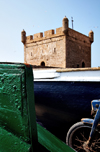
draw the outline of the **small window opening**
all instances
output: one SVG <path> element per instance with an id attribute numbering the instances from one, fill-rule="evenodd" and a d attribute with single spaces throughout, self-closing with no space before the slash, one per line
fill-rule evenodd
<path id="1" fill-rule="evenodd" d="M 54 53 L 56 53 L 56 48 L 54 48 Z"/>
<path id="2" fill-rule="evenodd" d="M 41 66 L 45 66 L 45 62 L 43 60 L 41 63 Z"/>
<path id="3" fill-rule="evenodd" d="M 77 64 L 77 68 L 79 68 L 79 64 Z"/>
<path id="4" fill-rule="evenodd" d="M 86 67 L 85 66 L 85 63 L 83 61 L 82 63 L 82 68 Z"/>

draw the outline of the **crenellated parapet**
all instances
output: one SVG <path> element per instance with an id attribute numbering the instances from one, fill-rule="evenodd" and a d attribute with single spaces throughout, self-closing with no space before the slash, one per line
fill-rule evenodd
<path id="1" fill-rule="evenodd" d="M 65 16 L 62 21 L 62 27 L 58 28 L 55 29 L 57 30 L 52 29 L 44 32 L 44 33 L 42 32 L 34 34 L 35 35 L 26 36 L 26 32 L 23 30 L 21 33 L 21 40 L 23 44 L 27 43 L 31 43 L 34 42 L 32 43 L 39 41 L 45 40 L 46 39 L 50 39 L 56 37 L 64 36 L 68 36 L 74 40 L 78 40 L 82 42 L 83 41 L 85 43 L 93 43 L 94 39 L 94 35 L 93 31 L 91 31 L 89 32 L 89 36 L 87 36 L 76 31 L 70 28 L 69 27 L 69 21 L 67 17 Z"/>
<path id="2" fill-rule="evenodd" d="M 62 27 L 58 28 L 56 28 L 56 34 L 62 34 Z"/>
<path id="3" fill-rule="evenodd" d="M 33 40 L 33 36 L 31 35 L 26 37 L 26 41 L 28 41 Z"/>
<path id="4" fill-rule="evenodd" d="M 41 38 L 43 37 L 43 33 L 41 33 L 43 32 L 39 33 L 34 34 L 33 38 L 34 36 L 34 39 Z"/>
<path id="5" fill-rule="evenodd" d="M 37 33 L 33 35 L 26 36 L 22 30 L 22 33 L 21 34 L 23 38 L 22 42 L 23 44 L 28 43 L 36 42 L 37 41 L 41 41 L 47 39 L 54 38 L 52 37 L 57 37 L 62 35 L 63 37 L 64 33 L 62 31 L 62 27 L 58 28 L 56 28 L 56 31 L 53 29 L 46 31 L 43 33 L 42 32 L 38 33 Z"/>
<path id="6" fill-rule="evenodd" d="M 44 33 L 44 37 L 48 37 L 54 35 L 54 30 L 53 29 L 51 30 L 45 31 Z"/>

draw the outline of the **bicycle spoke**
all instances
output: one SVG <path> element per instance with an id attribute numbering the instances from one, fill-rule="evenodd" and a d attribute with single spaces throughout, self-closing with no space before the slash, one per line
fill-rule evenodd
<path id="1" fill-rule="evenodd" d="M 84 143 L 84 141 L 80 140 L 76 135 L 76 139 L 74 140 L 81 142 L 79 143 Z"/>
<path id="2" fill-rule="evenodd" d="M 83 147 L 81 147 L 77 145 L 74 144 L 75 147 L 78 147 L 74 149 L 77 149 L 75 150 L 79 149 L 80 151 L 80 149 L 84 150 Z"/>
<path id="3" fill-rule="evenodd" d="M 88 141 L 87 140 L 82 133 L 80 133 L 81 135 L 84 139 L 84 141 Z"/>

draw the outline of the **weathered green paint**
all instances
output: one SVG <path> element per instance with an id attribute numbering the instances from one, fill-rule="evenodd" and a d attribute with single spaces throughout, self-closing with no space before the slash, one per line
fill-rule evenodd
<path id="1" fill-rule="evenodd" d="M 9 132 L 6 130 L 0 127 L 0 152 L 28 152 L 30 147 L 30 144 L 27 143 L 22 140 L 10 132 Z"/>
<path id="2" fill-rule="evenodd" d="M 0 64 L 0 127 L 13 135 L 13 138 L 16 137 L 15 139 L 22 142 L 31 143 L 31 151 L 36 150 L 37 146 L 38 145 L 36 145 L 38 141 L 37 138 L 37 131 L 36 122 L 34 97 L 33 88 L 33 79 L 32 70 L 31 66 L 27 66 L 23 64 Z M 12 137 L 11 140 L 9 137 L 9 142 L 12 141 Z M 16 147 L 16 152 L 17 150 L 17 145 Z M 5 140 L 5 135 L 3 135 L 4 137 Z M 12 145 L 7 144 L 10 146 Z M 19 145 L 22 146 L 22 145 L 23 144 Z M 6 136 L 8 135 L 7 133 Z"/>
<path id="3" fill-rule="evenodd" d="M 33 67 L 30 66 L 26 67 L 26 86 L 27 98 L 28 112 L 29 127 L 30 131 L 31 148 L 31 151 L 33 152 L 34 148 L 36 152 L 37 151 L 38 151 L 37 135 L 37 131 L 36 118 L 35 107 L 34 98 L 34 94 L 33 79 L 33 75 L 32 68 Z"/>
<path id="4" fill-rule="evenodd" d="M 76 152 L 68 146 L 59 139 L 52 134 L 48 131 L 39 125 L 37 124 L 38 135 L 38 139 L 39 143 L 45 147 L 51 152 Z"/>
<path id="5" fill-rule="evenodd" d="M 31 152 L 35 151 L 36 152 L 44 151 L 59 152 L 73 152 L 73 150 L 66 145 L 45 129 L 36 123 L 35 105 L 34 100 L 34 94 L 33 77 L 32 68 L 30 65 L 18 64 L 6 64 L 2 63 L 4 64 L 0 64 L 0 152 Z"/>

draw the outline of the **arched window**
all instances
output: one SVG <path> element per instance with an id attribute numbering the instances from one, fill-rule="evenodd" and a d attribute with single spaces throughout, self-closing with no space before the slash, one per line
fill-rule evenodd
<path id="1" fill-rule="evenodd" d="M 43 60 L 41 63 L 41 66 L 45 66 L 45 62 Z"/>
<path id="2" fill-rule="evenodd" d="M 82 68 L 86 67 L 85 66 L 85 63 L 83 61 L 82 63 Z"/>

